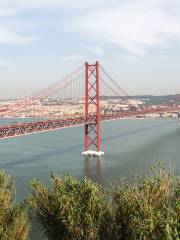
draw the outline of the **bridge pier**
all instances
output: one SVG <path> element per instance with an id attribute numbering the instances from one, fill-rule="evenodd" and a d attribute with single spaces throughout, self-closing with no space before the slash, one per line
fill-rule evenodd
<path id="1" fill-rule="evenodd" d="M 104 152 L 100 151 L 97 151 L 90 150 L 82 152 L 82 156 L 95 156 L 99 157 L 104 155 Z"/>

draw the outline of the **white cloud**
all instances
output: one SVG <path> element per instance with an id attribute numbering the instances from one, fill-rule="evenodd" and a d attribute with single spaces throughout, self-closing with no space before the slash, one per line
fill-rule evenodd
<path id="1" fill-rule="evenodd" d="M 118 54 L 113 57 L 118 58 L 116 59 L 120 60 L 124 62 L 132 62 L 137 61 L 137 58 L 134 56 L 130 55 L 126 55 L 120 54 L 122 55 Z"/>
<path id="2" fill-rule="evenodd" d="M 12 9 L 4 8 L 3 9 L 0 5 L 1 9 L 0 7 L 0 17 L 2 17 L 11 16 L 16 14 L 16 11 Z"/>
<path id="3" fill-rule="evenodd" d="M 68 9 L 76 9 L 80 8 L 80 9 L 88 6 L 94 3 L 95 1 L 96 0 L 91 0 L 90 2 L 87 0 L 0 0 L 0 9 L 2 9 L 8 11 L 12 11 L 17 12 L 26 9 L 30 9 L 28 10 L 39 8 L 52 8 L 56 9 L 57 7 L 62 8 L 64 7 Z"/>
<path id="4" fill-rule="evenodd" d="M 27 30 L 24 24 L 28 25 L 29 23 L 35 27 L 39 25 L 40 23 L 36 21 L 36 22 L 31 18 L 24 23 L 24 18 L 21 19 L 20 13 L 26 11 L 35 11 L 36 9 L 38 13 L 38 11 L 55 10 L 56 12 L 57 8 L 62 14 L 62 11 L 68 12 L 73 10 L 85 8 L 88 4 L 88 0 L 83 0 L 85 1 L 79 0 L 0 0 L 0 44 L 22 44 L 31 42 L 37 39 L 37 37 L 26 36 L 27 34 Z M 47 22 L 53 20 L 47 18 Z"/>
<path id="5" fill-rule="evenodd" d="M 20 12 L 24 10 L 38 9 L 36 10 L 52 9 L 60 11 L 60 15 L 64 11 L 69 11 L 74 10 L 68 15 L 67 19 L 63 16 L 62 18 L 65 22 L 68 18 L 67 31 L 73 29 L 86 39 L 90 40 L 91 39 L 95 40 L 95 47 L 89 47 L 88 51 L 90 51 L 96 55 L 103 55 L 103 51 L 101 47 L 105 43 L 117 46 L 122 50 L 126 50 L 128 54 L 137 55 L 145 55 L 150 47 L 170 44 L 169 46 L 175 42 L 180 42 L 180 0 L 174 0 L 173 1 L 167 0 L 111 0 L 110 2 L 107 0 L 54 0 L 0 0 L 0 17 L 4 18 L 8 21 L 10 20 L 5 17 L 10 15 L 14 21 Z M 5 29 L 3 23 L 0 21 L 0 44 L 10 44 L 30 42 L 36 39 L 33 37 L 24 37 L 13 31 L 13 28 L 9 28 Z M 22 28 L 21 19 L 19 19 L 20 26 L 16 27 Z M 27 33 L 24 29 L 20 32 Z M 35 20 L 31 19 L 29 20 L 32 22 Z M 38 25 L 37 21 L 35 24 Z"/>
<path id="6" fill-rule="evenodd" d="M 33 37 L 23 36 L 19 35 L 16 33 L 9 32 L 5 30 L 0 29 L 0 44 L 17 44 L 28 43 L 33 41 L 37 39 L 38 38 Z"/>
<path id="7" fill-rule="evenodd" d="M 99 56 L 103 55 L 103 49 L 101 47 L 97 46 L 86 46 L 85 48 L 89 51 L 96 55 L 100 55 Z"/>
<path id="8" fill-rule="evenodd" d="M 176 0 L 170 2 L 166 0 L 129 0 L 108 9 L 99 9 L 91 13 L 87 14 L 76 23 L 74 25 L 75 30 L 85 37 L 88 38 L 93 38 L 101 42 L 105 41 L 108 43 L 114 44 L 124 49 L 128 52 L 135 55 L 144 55 L 148 50 L 148 48 L 157 45 L 163 45 L 176 42 L 180 42 L 180 16 L 178 10 L 180 11 L 180 3 Z"/>
<path id="9" fill-rule="evenodd" d="M 63 61 L 68 61 L 66 62 L 73 61 L 82 61 L 83 59 L 84 58 L 80 55 L 76 54 L 71 54 L 73 55 L 66 56 L 60 59 Z"/>

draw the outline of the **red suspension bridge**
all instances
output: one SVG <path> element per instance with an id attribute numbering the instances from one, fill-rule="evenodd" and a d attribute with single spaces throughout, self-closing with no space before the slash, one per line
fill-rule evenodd
<path id="1" fill-rule="evenodd" d="M 23 135 L 54 130 L 58 129 L 83 125 L 85 126 L 84 150 L 84 154 L 88 154 L 90 149 L 95 150 L 93 153 L 102 154 L 101 149 L 101 145 L 100 122 L 118 119 L 138 117 L 155 114 L 172 113 L 180 113 L 180 106 L 174 105 L 164 105 L 152 107 L 133 106 L 124 110 L 119 106 L 130 104 L 134 101 L 119 85 L 118 82 L 114 80 L 98 62 L 94 64 L 86 64 L 70 74 L 63 79 L 52 84 L 23 99 L 10 102 L 0 106 L 0 139 L 15 137 Z"/>

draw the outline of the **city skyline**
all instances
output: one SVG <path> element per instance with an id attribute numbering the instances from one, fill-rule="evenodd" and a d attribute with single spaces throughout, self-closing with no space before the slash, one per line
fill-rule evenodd
<path id="1" fill-rule="evenodd" d="M 86 61 L 93 62 L 98 60 L 108 67 L 113 76 L 119 83 L 130 95 L 147 94 L 161 95 L 166 94 L 176 94 L 179 88 L 179 70 L 180 36 L 180 17 L 178 13 L 180 9 L 180 4 L 177 0 L 170 2 L 167 0 L 148 0 L 145 2 L 141 0 L 114 1 L 103 1 L 71 0 L 67 1 L 61 0 L 43 0 L 35 1 L 7 0 L 6 2 L 0 0 L 0 78 L 1 85 L 0 94 L 0 98 L 14 98 L 27 96 L 36 90 L 55 81 L 64 77 L 68 72 L 81 65 Z"/>

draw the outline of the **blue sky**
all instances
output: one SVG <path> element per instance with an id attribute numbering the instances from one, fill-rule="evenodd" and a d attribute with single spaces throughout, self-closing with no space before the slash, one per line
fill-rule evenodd
<path id="1" fill-rule="evenodd" d="M 180 0 L 105 0 L 0 0 L 0 94 L 0 98 L 21 97 L 31 94 L 35 90 L 45 86 L 61 78 L 68 73 L 82 64 L 87 60 L 91 62 L 99 60 L 102 64 L 129 94 L 165 94 L 176 93 L 180 86 Z"/>

